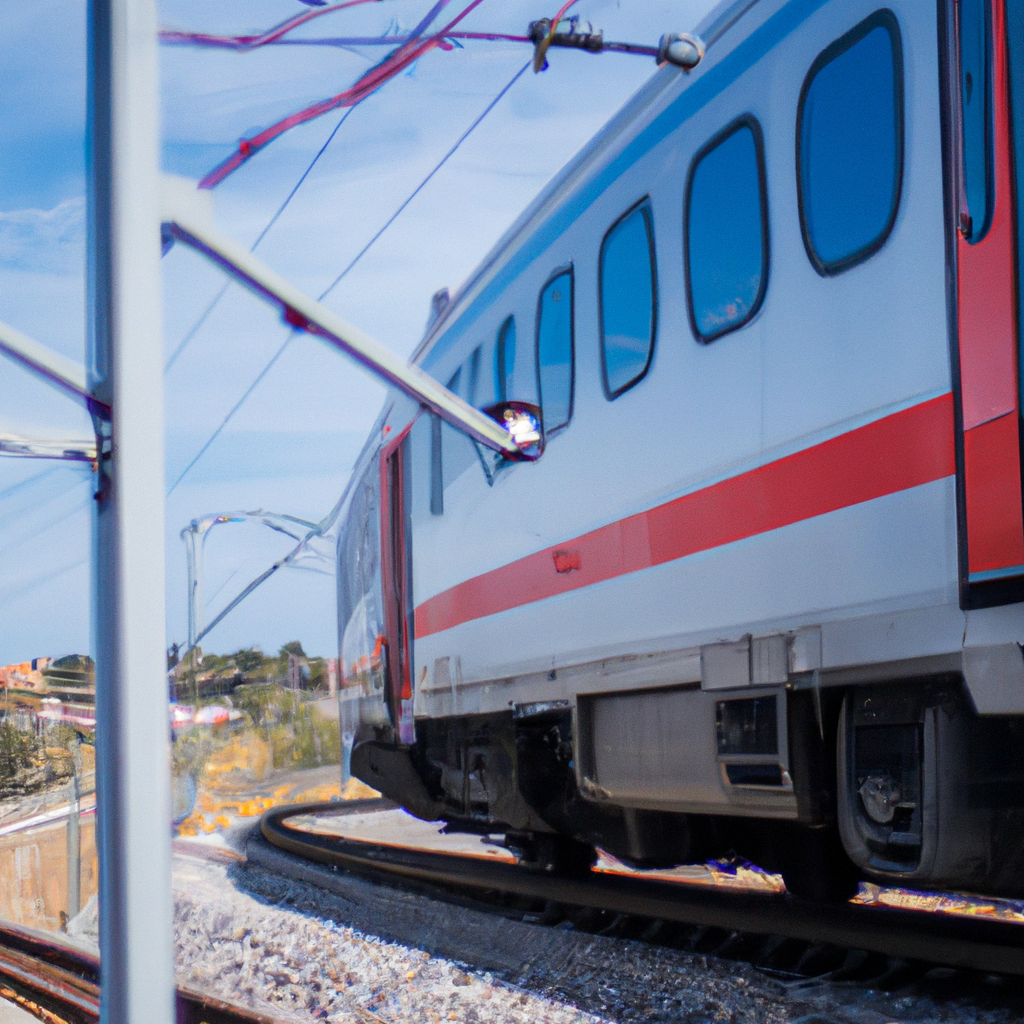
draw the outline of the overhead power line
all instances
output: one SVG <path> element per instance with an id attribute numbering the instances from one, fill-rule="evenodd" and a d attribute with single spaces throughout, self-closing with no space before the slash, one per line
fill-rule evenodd
<path id="1" fill-rule="evenodd" d="M 250 250 L 253 253 L 283 213 L 307 178 L 355 107 L 346 110 L 324 143 L 315 155 L 292 189 L 257 237 Z M 226 293 L 231 283 L 228 279 L 176 348 L 165 365 L 165 372 L 171 368 L 179 356 L 194 337 Z M 361 0 L 362 3 L 370 0 Z"/>
<path id="2" fill-rule="evenodd" d="M 493 109 L 530 66 L 528 61 L 490 102 L 483 111 L 435 166 L 378 231 L 334 280 L 320 297 L 321 301 L 337 286 L 400 215 Z"/>
<path id="3" fill-rule="evenodd" d="M 338 502 L 323 520 L 309 531 L 295 548 L 252 581 L 208 624 L 195 640 L 196 645 L 254 591 L 281 568 L 295 565 L 313 539 L 328 530 L 339 513 L 348 492 L 347 487 Z M 481 113 L 360 252 L 320 296 L 321 302 L 344 277 L 458 149 L 530 66 L 529 61 L 509 80 Z M 256 378 L 236 405 L 228 414 L 211 437 L 174 484 L 173 490 L 223 429 L 277 360 L 297 332 L 293 331 L 283 345 Z"/>
<path id="4" fill-rule="evenodd" d="M 251 137 L 241 139 L 235 152 L 207 174 L 200 182 L 200 188 L 213 188 L 265 146 L 292 128 L 319 117 L 338 107 L 352 106 L 369 95 L 429 51 L 447 45 L 445 39 L 465 17 L 484 1 L 473 0 L 438 32 L 424 36 L 425 29 L 450 0 L 438 0 L 429 13 L 413 31 L 409 40 L 401 45 L 358 79 L 354 85 L 336 95 L 321 101 L 286 117 Z"/>
<path id="5" fill-rule="evenodd" d="M 530 65 L 529 61 L 512 77 L 441 159 L 356 256 L 318 297 L 321 302 L 340 282 L 405 209 L 415 197 L 458 149 L 494 108 Z M 168 491 L 170 495 L 213 443 L 288 347 L 299 331 L 292 330 L 281 346 L 267 363 L 182 472 Z"/>

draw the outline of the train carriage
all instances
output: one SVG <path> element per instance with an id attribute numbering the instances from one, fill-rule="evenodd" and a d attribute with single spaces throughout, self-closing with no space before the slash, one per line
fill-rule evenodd
<path id="1" fill-rule="evenodd" d="M 441 294 L 414 361 L 460 397 L 500 419 L 504 409 L 536 409 L 544 431 L 538 459 L 505 460 L 396 393 L 388 401 L 356 467 L 338 548 L 343 720 L 355 734 L 353 771 L 418 815 L 480 833 L 502 833 L 527 862 L 570 869 L 589 865 L 596 845 L 635 865 L 667 865 L 735 850 L 783 873 L 792 891 L 818 898 L 844 895 L 858 879 L 1024 893 L 1024 520 L 1021 481 L 1018 174 L 1023 179 L 1024 9 L 1009 0 L 745 0 L 720 4 L 693 33 L 703 57 L 690 71 L 666 64 L 538 197 L 453 299 Z"/>

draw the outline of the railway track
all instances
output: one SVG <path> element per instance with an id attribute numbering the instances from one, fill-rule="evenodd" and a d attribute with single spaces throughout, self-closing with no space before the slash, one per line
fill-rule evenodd
<path id="1" fill-rule="evenodd" d="M 13 1003 L 47 1024 L 96 1024 L 100 1016 L 100 964 L 98 958 L 45 934 L 11 924 L 0 924 L 0 999 Z M 187 987 L 179 987 L 176 994 L 176 1024 L 281 1024 L 280 1019 L 265 1014 L 244 1009 Z"/>
<path id="2" fill-rule="evenodd" d="M 511 898 L 534 904 L 533 919 L 589 916 L 606 934 L 652 935 L 674 926 L 688 928 L 691 942 L 707 953 L 716 944 L 731 956 L 746 950 L 751 960 L 784 963 L 779 951 L 787 939 L 797 959 L 828 961 L 832 969 L 863 961 L 863 955 L 886 958 L 897 965 L 942 966 L 1024 978 L 1024 926 L 995 920 L 853 904 L 819 905 L 800 900 L 785 893 L 729 891 L 632 875 L 597 872 L 574 876 L 543 872 L 507 862 L 306 831 L 288 825 L 289 819 L 304 815 L 339 812 L 338 804 L 313 804 L 273 809 L 264 814 L 260 826 L 263 838 L 279 850 L 328 866 L 366 876 L 426 886 L 463 900 L 470 891 L 478 902 L 501 906 Z M 349 813 L 392 805 L 382 801 L 357 801 L 345 809 Z"/>
<path id="3" fill-rule="evenodd" d="M 983 1002 L 993 994 L 992 983 L 1016 1003 L 1024 992 L 1024 926 L 864 906 L 821 907 L 796 900 L 783 893 L 722 891 L 711 887 L 600 872 L 574 878 L 533 870 L 509 862 L 306 831 L 290 824 L 297 816 L 365 812 L 394 806 L 379 800 L 285 807 L 267 812 L 248 840 L 248 867 L 341 892 L 354 909 L 352 885 L 385 894 L 381 912 L 400 933 L 405 926 L 395 920 L 395 909 L 447 936 L 447 958 L 497 970 L 522 958 L 521 937 L 497 942 L 484 931 L 461 933 L 456 905 L 438 918 L 438 903 L 423 903 L 414 891 L 455 904 L 540 925 L 571 926 L 573 931 L 617 939 L 641 939 L 650 944 L 749 964 L 800 995 L 806 987 L 846 983 L 883 992 L 897 991 L 935 974 L 938 964 L 955 968 L 943 983 Z M 0 998 L 16 1003 L 48 1024 L 92 1024 L 99 1019 L 99 960 L 56 937 L 9 925 L 0 925 Z M 187 987 L 177 990 L 177 1024 L 280 1024 L 280 1018 L 238 1007 Z M 475 955 L 482 940 L 492 964 Z"/>

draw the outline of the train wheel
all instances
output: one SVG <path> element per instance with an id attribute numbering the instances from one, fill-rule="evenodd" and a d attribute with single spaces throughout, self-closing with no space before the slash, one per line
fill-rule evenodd
<path id="1" fill-rule="evenodd" d="M 555 874 L 578 876 L 588 873 L 598 857 L 593 846 L 563 835 L 510 833 L 506 835 L 505 845 L 515 852 L 521 864 L 532 869 Z"/>
<path id="2" fill-rule="evenodd" d="M 821 827 L 796 827 L 787 839 L 780 869 L 788 892 L 796 898 L 819 903 L 836 903 L 848 901 L 857 891 L 861 875 L 843 850 L 837 827 L 833 825 Z"/>

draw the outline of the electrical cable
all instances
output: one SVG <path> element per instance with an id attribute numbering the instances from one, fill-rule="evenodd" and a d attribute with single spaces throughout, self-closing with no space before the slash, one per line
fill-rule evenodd
<path id="1" fill-rule="evenodd" d="M 168 490 L 166 495 L 169 497 L 189 472 L 213 443 L 236 413 L 256 388 L 284 352 L 294 338 L 300 332 L 294 328 L 281 346 L 264 367 L 207 440 Z"/>
<path id="2" fill-rule="evenodd" d="M 66 496 L 62 494 L 53 496 L 37 507 L 26 511 L 23 515 L 29 512 L 34 513 L 36 517 L 31 530 L 27 531 L 22 530 L 20 536 L 16 530 L 10 531 L 5 530 L 5 540 L 0 545 L 0 553 L 11 551 L 37 540 L 51 529 L 64 523 L 88 509 L 90 502 L 91 494 L 87 494 L 69 507 L 58 508 L 40 522 L 38 515 L 41 509 L 52 503 L 56 498 Z M 89 482 L 81 480 L 82 484 Z"/>
<path id="3" fill-rule="evenodd" d="M 282 214 L 330 144 L 355 107 L 348 107 L 330 134 L 285 199 L 263 229 L 249 251 L 253 253 Z M 232 283 L 230 279 L 224 284 L 190 330 L 186 334 L 168 360 L 165 366 L 165 373 L 169 370 L 226 293 Z"/>
<path id="4" fill-rule="evenodd" d="M 322 45 L 343 47 L 384 46 L 407 43 L 416 38 L 413 34 L 399 36 L 393 35 L 288 39 L 279 37 L 256 43 L 249 43 L 242 41 L 250 37 L 213 37 L 200 33 L 161 30 L 160 39 L 165 45 L 188 45 L 204 48 L 226 48 L 238 51 L 246 51 L 268 45 Z M 508 41 L 528 43 L 533 41 L 529 35 L 485 32 L 454 31 L 445 36 L 446 40 L 461 40 Z"/>
<path id="5" fill-rule="evenodd" d="M 79 463 L 74 466 L 79 470 L 68 484 L 68 477 L 57 478 L 57 470 L 40 473 L 0 493 L 0 500 L 3 504 L 3 532 L 0 541 L 0 552 L 44 531 L 48 526 L 29 534 L 18 527 L 19 523 L 29 517 L 38 517 L 42 510 L 70 494 L 78 487 L 86 483 L 90 477 L 82 474 L 83 464 Z M 21 538 L 13 542 L 7 543 L 12 534 Z"/>
<path id="6" fill-rule="evenodd" d="M 530 66 L 528 61 L 489 103 L 485 109 L 399 207 L 383 226 L 334 280 L 318 297 L 318 301 L 323 301 L 398 217 L 476 128 Z M 167 492 L 169 496 L 219 435 L 295 337 L 301 331 L 292 329 L 284 343 L 221 422 L 210 437 Z"/>
<path id="7" fill-rule="evenodd" d="M 74 562 L 53 571 L 41 577 L 37 577 L 27 584 L 10 590 L 0 591 L 0 604 L 6 603 L 15 598 L 21 597 L 35 589 L 48 583 L 88 563 L 89 558 L 82 558 Z"/>
<path id="8" fill-rule="evenodd" d="M 276 562 L 247 586 L 206 626 L 196 639 L 196 645 L 205 636 L 258 587 L 281 568 L 294 562 L 313 538 L 321 535 L 329 528 L 339 513 L 351 486 L 351 480 L 336 504 L 324 519 L 309 531 L 300 543 L 287 555 Z M 354 259 L 319 297 L 321 302 L 384 232 L 484 119 L 494 107 L 531 65 L 531 61 L 525 64 L 500 91 L 451 148 Z M 216 437 L 284 350 L 298 331 L 293 331 L 282 347 L 225 419 L 215 433 L 170 489 L 174 489 Z"/>
<path id="9" fill-rule="evenodd" d="M 41 471 L 0 491 L 0 501 L 7 500 L 26 488 L 40 481 L 53 475 L 58 472 L 60 467 L 52 467 Z"/>
<path id="10" fill-rule="evenodd" d="M 241 36 L 219 36 L 203 33 L 168 30 L 159 30 L 159 41 L 171 44 L 188 44 L 241 49 L 251 49 L 273 42 L 294 29 L 316 18 L 370 2 L 380 2 L 380 0 L 347 0 L 345 2 L 289 18 L 259 35 Z"/>
<path id="11" fill-rule="evenodd" d="M 353 268 L 442 167 L 530 66 L 531 62 L 527 62 L 490 102 L 484 110 L 436 165 L 363 248 L 333 281 L 320 298 L 325 298 Z"/>
<path id="12" fill-rule="evenodd" d="M 536 73 L 547 68 L 546 54 L 551 46 L 575 48 L 595 53 L 604 51 L 658 57 L 660 48 L 639 44 L 605 41 L 600 33 L 575 34 L 575 18 L 570 33 L 558 33 L 564 14 L 579 0 L 567 0 L 552 20 L 545 19 L 532 25 L 530 34 L 524 36 L 498 33 L 455 31 L 454 27 L 483 1 L 474 0 L 439 32 L 422 39 L 426 27 L 450 0 L 439 0 L 412 32 L 404 36 L 361 36 L 312 39 L 285 39 L 287 34 L 313 17 L 369 0 L 351 0 L 350 3 L 307 13 L 278 25 L 259 36 L 223 36 L 175 30 L 161 30 L 160 41 L 173 45 L 196 45 L 248 50 L 270 44 L 323 45 L 342 47 L 401 44 L 348 88 L 340 93 L 289 115 L 251 137 L 240 139 L 236 151 L 211 170 L 199 183 L 199 188 L 212 189 L 268 144 L 289 130 L 316 118 L 340 106 L 350 106 L 359 102 L 431 49 L 451 50 L 458 39 L 525 42 L 534 46 L 533 66 Z M 533 28 L 542 29 L 542 34 L 534 35 Z"/>
<path id="13" fill-rule="evenodd" d="M 400 46 L 362 76 L 354 85 L 340 93 L 286 117 L 251 137 L 241 139 L 235 152 L 207 174 L 199 183 L 199 188 L 212 189 L 264 147 L 290 129 L 314 119 L 340 106 L 352 106 L 380 87 L 430 50 L 441 46 L 454 27 L 480 5 L 484 0 L 473 0 L 453 19 L 438 32 L 424 39 L 419 35 L 424 27 L 450 0 L 440 0 L 414 31 L 416 39 Z"/>

